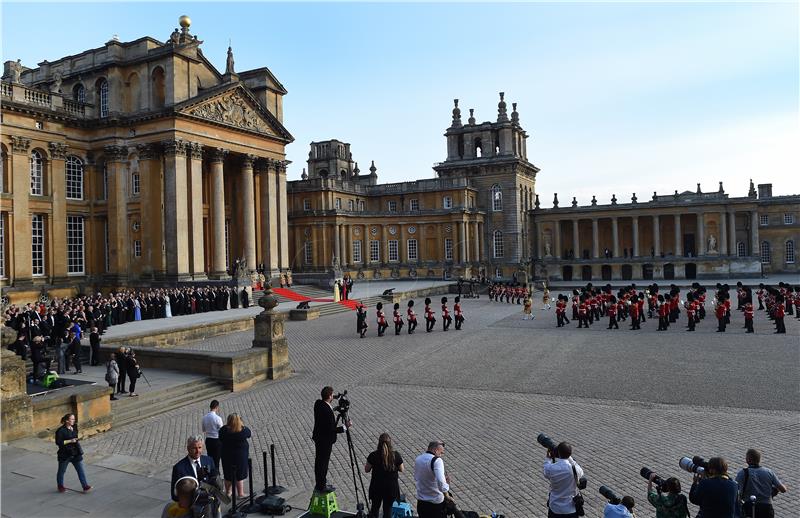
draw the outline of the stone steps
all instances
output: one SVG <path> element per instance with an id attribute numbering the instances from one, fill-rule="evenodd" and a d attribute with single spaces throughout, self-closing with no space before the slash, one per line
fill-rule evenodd
<path id="1" fill-rule="evenodd" d="M 220 397 L 230 392 L 216 381 L 210 378 L 203 378 L 161 390 L 149 391 L 146 383 L 142 377 L 137 382 L 137 389 L 140 396 L 132 398 L 125 394 L 118 395 L 119 400 L 112 402 L 112 427 L 116 428 L 167 412 L 196 402 L 208 402 L 216 397 Z"/>

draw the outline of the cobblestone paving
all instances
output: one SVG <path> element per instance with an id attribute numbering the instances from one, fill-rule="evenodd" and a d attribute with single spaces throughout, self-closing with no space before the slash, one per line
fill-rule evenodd
<path id="1" fill-rule="evenodd" d="M 222 413 L 239 412 L 254 432 L 251 448 L 258 487 L 264 476 L 259 453 L 275 443 L 278 457 L 278 484 L 311 490 L 313 482 L 312 406 L 323 384 L 351 391 L 353 434 L 359 468 L 381 432 L 389 431 L 406 462 L 406 473 L 401 475 L 401 489 L 414 502 L 413 459 L 433 437 L 447 441 L 445 461 L 454 492 L 464 508 L 485 511 L 494 509 L 515 517 L 544 517 L 547 486 L 540 472 L 545 452 L 534 440 L 539 432 L 574 443 L 574 456 L 588 473 L 587 516 L 601 516 L 604 502 L 596 490 L 604 484 L 637 499 L 638 517 L 655 516 L 644 496 L 646 484 L 637 473 L 645 465 L 665 476 L 678 476 L 687 490 L 692 478 L 676 466 L 681 455 L 725 456 L 735 471 L 742 467 L 745 448 L 756 446 L 764 451 L 764 464 L 773 468 L 791 491 L 775 499 L 779 516 L 790 516 L 800 503 L 799 395 L 800 324 L 787 318 L 788 336 L 770 335 L 769 323 L 759 313 L 755 335 L 744 335 L 738 312 L 728 333 L 714 333 L 715 322 L 706 319 L 695 333 L 685 333 L 681 322 L 664 334 L 655 331 L 656 323 L 648 321 L 639 333 L 622 324 L 620 331 L 606 331 L 604 320 L 589 330 L 556 329 L 552 312 L 536 310 L 535 321 L 521 321 L 520 307 L 481 300 L 465 300 L 466 329 L 442 333 L 440 321 L 434 334 L 418 328 L 416 335 L 376 337 L 372 316 L 368 338 L 358 339 L 353 315 L 337 315 L 313 321 L 287 323 L 294 377 L 221 398 Z M 197 431 L 208 402 L 202 401 L 86 441 L 86 448 L 139 456 L 168 467 L 183 455 L 185 437 Z M 330 478 L 344 507 L 355 508 L 346 443 L 343 437 L 334 448 Z M 250 347 L 251 333 L 233 333 L 190 345 L 202 349 L 233 350 Z"/>

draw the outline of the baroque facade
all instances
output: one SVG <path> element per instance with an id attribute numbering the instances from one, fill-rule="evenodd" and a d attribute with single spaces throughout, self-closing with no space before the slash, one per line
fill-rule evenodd
<path id="1" fill-rule="evenodd" d="M 570 207 L 560 207 L 556 193 L 552 208 L 541 208 L 537 197 L 532 215 L 536 230 L 536 275 L 542 279 L 596 281 L 600 280 L 729 278 L 758 276 L 764 273 L 795 273 L 799 271 L 795 256 L 795 247 L 800 237 L 800 195 L 773 196 L 771 184 L 760 184 L 757 192 L 751 180 L 748 196 L 731 198 L 725 192 L 721 181 L 717 191 L 703 193 L 699 183 L 696 190 L 668 195 L 653 194 L 652 200 L 641 202 L 633 195 L 630 203 L 618 203 L 615 195 L 609 204 L 598 204 L 594 198 L 589 206 L 579 206 L 574 197 Z"/>
<path id="2" fill-rule="evenodd" d="M 0 197 L 0 280 L 10 298 L 27 299 L 44 288 L 54 295 L 65 295 L 88 288 L 227 278 L 229 267 L 236 258 L 243 258 L 250 272 L 260 263 L 272 276 L 289 267 L 285 146 L 294 139 L 283 125 L 282 97 L 287 91 L 266 67 L 236 73 L 230 47 L 224 74 L 216 69 L 201 52 L 201 41 L 190 32 L 190 19 L 184 16 L 165 43 L 146 36 L 131 42 L 110 41 L 101 47 L 28 68 L 18 62 L 6 61 L 2 84 L 2 193 Z"/>
<path id="3" fill-rule="evenodd" d="M 290 243 L 293 270 L 299 278 L 321 276 L 330 271 L 345 273 L 363 279 L 398 278 L 454 278 L 482 274 L 503 278 L 523 273 L 530 262 L 527 212 L 532 208 L 537 168 L 527 160 L 526 143 L 527 134 L 520 125 L 515 103 L 510 118 L 501 92 L 496 121 L 477 124 L 472 109 L 467 124 L 463 124 L 457 99 L 452 112 L 452 123 L 445 133 L 447 144 L 447 160 L 434 165 L 437 178 L 379 185 L 374 161 L 368 174 L 362 174 L 352 156 L 349 144 L 334 140 L 312 143 L 307 165 L 301 180 L 288 182 Z"/>

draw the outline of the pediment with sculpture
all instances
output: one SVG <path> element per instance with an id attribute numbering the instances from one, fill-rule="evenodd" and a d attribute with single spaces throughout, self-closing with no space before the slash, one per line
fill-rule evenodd
<path id="1" fill-rule="evenodd" d="M 246 98 L 237 90 L 232 90 L 184 110 L 185 114 L 234 127 L 273 136 L 278 134 L 252 104 L 250 100 Z"/>

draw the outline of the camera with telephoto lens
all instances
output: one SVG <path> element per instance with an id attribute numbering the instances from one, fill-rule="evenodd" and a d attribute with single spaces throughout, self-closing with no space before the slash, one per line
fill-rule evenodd
<path id="1" fill-rule="evenodd" d="M 666 481 L 657 475 L 653 478 L 652 482 L 657 488 L 659 492 L 663 492 L 664 490 L 663 488 Z M 644 478 L 649 481 L 650 477 L 654 472 L 647 467 L 643 467 L 640 471 L 640 475 Z"/>
<path id="2" fill-rule="evenodd" d="M 333 410 L 337 412 L 343 416 L 346 416 L 350 406 L 350 401 L 346 397 L 348 392 L 346 390 L 341 393 L 334 395 L 332 399 L 336 399 L 339 401 L 337 406 Z"/>
<path id="3" fill-rule="evenodd" d="M 557 444 L 554 440 L 542 433 L 537 436 L 537 442 L 548 450 L 553 452 L 557 448 Z"/>
<path id="4" fill-rule="evenodd" d="M 700 475 L 704 474 L 708 466 L 707 461 L 702 458 L 703 457 L 695 456 L 691 458 L 687 457 L 682 457 L 679 461 L 679 467 L 684 470 L 691 473 L 695 473 Z"/>
<path id="5" fill-rule="evenodd" d="M 617 496 L 615 492 L 610 488 L 604 485 L 599 487 L 599 491 L 602 496 L 607 499 L 609 503 L 613 505 L 617 505 L 621 503 L 621 498 Z"/>

